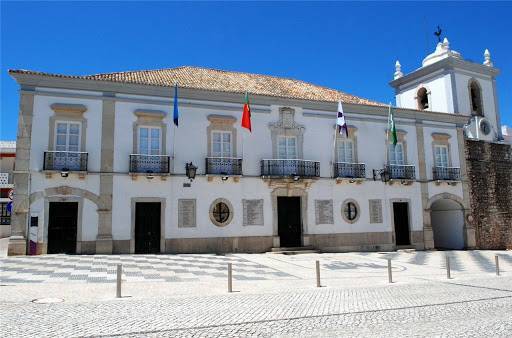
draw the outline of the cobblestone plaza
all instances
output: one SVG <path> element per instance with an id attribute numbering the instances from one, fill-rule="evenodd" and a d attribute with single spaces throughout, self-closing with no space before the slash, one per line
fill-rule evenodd
<path id="1" fill-rule="evenodd" d="M 0 329 L 9 337 L 32 336 L 127 336 L 140 337 L 151 336 L 194 337 L 227 336 L 462 336 L 512 336 L 512 252 L 455 251 L 451 252 L 407 252 L 285 255 L 267 254 L 256 255 L 238 254 L 224 256 L 208 255 L 157 255 L 75 256 L 57 255 L 5 258 L 1 260 L 0 310 L 2 314 Z M 124 264 L 122 299 L 115 298 L 116 263 Z M 233 293 L 227 293 L 227 262 L 233 265 Z M 387 278 L 387 258 L 392 258 L 394 283 L 389 284 Z M 315 260 L 320 260 L 321 288 L 316 287 Z M 445 255 L 450 257 L 451 279 L 446 278 Z M 495 254 L 499 254 L 500 276 L 495 275 Z M 36 299 L 44 303 L 33 303 Z"/>

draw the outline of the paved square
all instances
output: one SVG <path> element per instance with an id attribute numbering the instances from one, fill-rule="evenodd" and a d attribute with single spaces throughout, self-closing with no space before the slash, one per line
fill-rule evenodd
<path id="1" fill-rule="evenodd" d="M 245 337 L 249 336 L 308 337 L 359 336 L 410 337 L 435 336 L 512 336 L 512 252 L 459 251 L 455 252 L 411 252 L 284 255 L 268 254 L 255 255 L 237 254 L 224 256 L 206 255 L 177 255 L 75 256 L 57 255 L 34 257 L 12 257 L 1 260 L 0 307 L 0 331 L 7 337 L 73 337 L 77 336 L 176 337 Z M 115 267 L 120 261 L 124 267 L 122 298 L 115 298 Z M 229 261 L 234 265 L 234 293 L 226 293 L 226 266 Z M 316 288 L 315 260 L 321 261 L 321 288 Z M 387 283 L 387 258 L 392 258 L 394 283 Z M 447 279 L 444 263 L 447 254 L 453 265 L 452 279 Z M 495 276 L 494 255 L 500 254 L 501 276 Z"/>

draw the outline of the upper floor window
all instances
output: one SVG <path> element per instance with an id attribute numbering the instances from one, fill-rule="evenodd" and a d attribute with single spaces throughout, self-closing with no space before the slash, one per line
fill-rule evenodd
<path id="1" fill-rule="evenodd" d="M 405 164 L 404 151 L 404 145 L 401 141 L 396 144 L 397 145 L 389 144 L 389 163 L 392 165 L 403 165 Z"/>
<path id="2" fill-rule="evenodd" d="M 211 157 L 232 157 L 232 135 L 231 131 L 212 131 L 211 136 L 212 140 L 211 145 L 212 149 L 211 150 Z"/>
<path id="3" fill-rule="evenodd" d="M 477 81 L 475 80 L 470 80 L 469 89 L 470 97 L 471 113 L 472 115 L 483 116 L 482 104 L 481 89 Z"/>
<path id="4" fill-rule="evenodd" d="M 297 137 L 295 136 L 279 136 L 278 139 L 278 155 L 279 159 L 297 159 Z"/>
<path id="5" fill-rule="evenodd" d="M 138 153 L 146 155 L 161 155 L 161 129 L 158 127 L 150 127 L 142 126 L 138 128 L 139 140 L 139 146 Z"/>
<path id="6" fill-rule="evenodd" d="M 434 148 L 435 162 L 435 166 L 440 167 L 448 167 L 449 165 L 449 153 L 448 146 L 446 145 L 435 145 Z"/>
<path id="7" fill-rule="evenodd" d="M 337 146 L 337 156 L 338 162 L 354 163 L 354 144 L 353 140 L 349 139 L 338 139 Z"/>
<path id="8" fill-rule="evenodd" d="M 421 110 L 428 110 L 430 106 L 429 100 L 429 96 L 426 88 L 423 87 L 418 90 L 417 95 L 418 109 Z"/>
<path id="9" fill-rule="evenodd" d="M 81 124 L 77 122 L 61 121 L 57 121 L 55 128 L 55 151 L 62 151 L 77 152 L 80 150 L 81 128 Z"/>

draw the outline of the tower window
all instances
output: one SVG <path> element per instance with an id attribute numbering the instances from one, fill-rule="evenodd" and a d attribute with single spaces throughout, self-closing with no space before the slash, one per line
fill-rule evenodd
<path id="1" fill-rule="evenodd" d="M 423 88 L 420 88 L 417 94 L 418 108 L 420 110 L 427 110 L 429 107 L 429 103 L 427 90 L 426 89 L 422 87 Z"/>
<path id="2" fill-rule="evenodd" d="M 470 98 L 471 110 L 471 114 L 474 115 L 479 116 L 483 116 L 482 103 L 481 93 L 481 89 L 477 81 L 475 80 L 471 80 L 469 86 Z"/>

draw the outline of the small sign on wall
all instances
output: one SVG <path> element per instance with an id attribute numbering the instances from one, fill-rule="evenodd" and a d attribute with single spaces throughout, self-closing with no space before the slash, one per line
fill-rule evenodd
<path id="1" fill-rule="evenodd" d="M 263 207 L 263 199 L 243 199 L 243 226 L 251 226 L 262 225 L 264 224 Z"/>
<path id="2" fill-rule="evenodd" d="M 196 227 L 196 199 L 178 199 L 178 227 L 183 228 Z"/>
<path id="3" fill-rule="evenodd" d="M 382 208 L 382 200 L 380 199 L 371 199 L 369 201 L 370 219 L 370 223 L 383 223 Z"/>
<path id="4" fill-rule="evenodd" d="M 315 216 L 316 224 L 334 224 L 333 213 L 333 200 L 331 199 L 329 200 L 315 200 Z"/>

